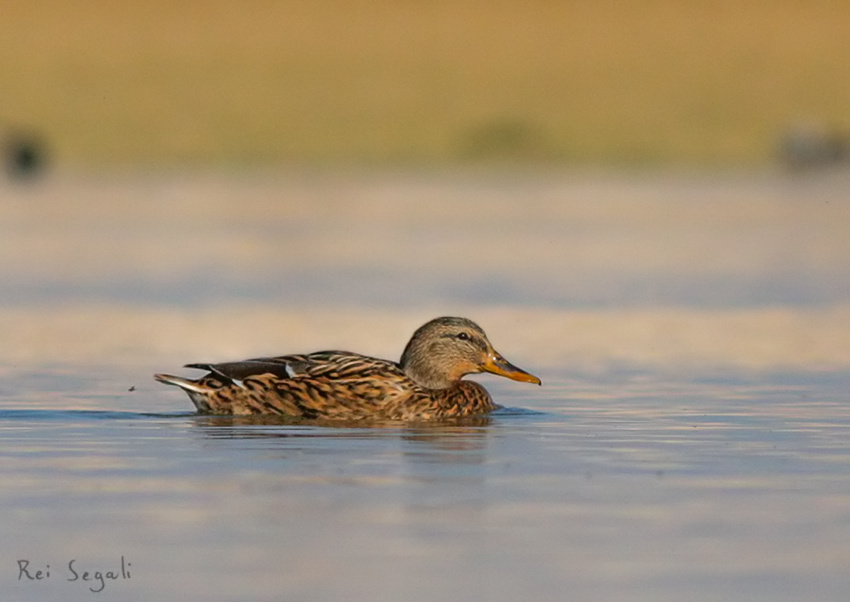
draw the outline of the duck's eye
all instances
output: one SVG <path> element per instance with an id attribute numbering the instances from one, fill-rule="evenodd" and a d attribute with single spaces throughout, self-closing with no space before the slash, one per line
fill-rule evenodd
<path id="1" fill-rule="evenodd" d="M 457 335 L 457 338 L 463 341 L 467 341 L 470 340 L 470 337 L 466 332 L 462 332 Z"/>

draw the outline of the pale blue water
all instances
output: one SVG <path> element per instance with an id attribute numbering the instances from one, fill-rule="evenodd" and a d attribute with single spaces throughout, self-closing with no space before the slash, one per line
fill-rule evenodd
<path id="1" fill-rule="evenodd" d="M 462 599 L 515 599 L 532 591 L 537 599 L 740 600 L 841 600 L 850 589 L 847 561 L 850 544 L 850 414 L 846 398 L 850 374 L 701 382 L 675 382 L 645 374 L 562 380 L 545 373 L 546 388 L 523 397 L 513 385 L 493 387 L 500 400 L 514 407 L 497 412 L 482 424 L 452 427 L 349 429 L 250 423 L 190 415 L 177 397 L 171 404 L 147 385 L 128 395 L 99 396 L 100 410 L 69 410 L 83 392 L 57 394 L 50 408 L 28 410 L 8 399 L 0 410 L 4 560 L 4 600 L 83 600 L 95 595 L 67 567 L 119 572 L 122 555 L 130 576 L 106 582 L 104 595 L 123 600 L 177 599 L 187 593 L 205 600 Z M 19 580 L 18 560 L 51 567 L 49 580 Z"/>
<path id="2" fill-rule="evenodd" d="M 559 338 L 536 351 L 522 350 L 522 366 L 540 374 L 544 387 L 481 378 L 506 408 L 479 422 L 454 426 L 339 429 L 196 417 L 181 392 L 154 384 L 149 374 L 199 360 L 201 350 L 176 354 L 156 336 L 121 346 L 95 328 L 85 340 L 72 339 L 76 330 L 57 322 L 45 338 L 29 338 L 66 292 L 82 313 L 97 315 L 103 302 L 121 305 L 128 321 L 167 307 L 169 316 L 243 297 L 245 290 L 228 277 L 254 261 L 251 255 L 222 266 L 223 285 L 190 291 L 185 281 L 143 267 L 106 261 L 102 278 L 84 269 L 75 285 L 70 276 L 34 266 L 34 276 L 8 261 L 1 268 L 29 286 L 25 303 L 5 290 L 0 312 L 33 305 L 30 323 L 5 322 L 7 341 L 0 361 L 0 600 L 850 600 L 850 369 L 802 362 L 820 331 L 800 333 L 800 365 L 767 352 L 787 344 L 785 331 L 764 339 L 767 369 L 725 363 L 722 345 L 703 365 L 612 360 L 598 369 L 558 364 Z M 773 301 L 816 312 L 825 296 L 847 300 L 840 282 L 830 283 L 848 270 L 847 251 L 801 260 L 789 272 L 775 266 L 738 296 L 730 284 L 747 280 L 733 268 L 695 266 L 687 278 L 677 281 L 678 266 L 657 268 L 659 281 L 682 282 L 720 290 L 709 306 L 759 308 L 771 277 L 788 283 L 788 290 L 808 290 L 800 275 L 808 263 L 822 265 L 814 289 L 829 292 L 803 299 L 773 291 Z M 335 268 L 316 267 L 313 284 L 283 301 L 260 274 L 244 275 L 254 299 L 280 308 L 282 320 L 294 304 L 416 306 L 410 289 L 396 292 L 404 269 L 376 267 L 393 275 L 343 281 L 363 288 L 327 303 L 337 279 Z M 557 307 L 558 303 L 531 289 L 524 304 L 497 284 L 458 290 L 465 268 L 446 263 L 447 279 L 427 270 L 412 285 L 443 306 Z M 591 306 L 599 293 L 615 321 L 618 308 L 649 302 L 642 293 L 596 283 L 574 293 Z M 515 290 L 558 273 L 559 258 L 532 253 L 541 271 L 510 268 L 501 276 Z M 501 237 L 511 237 L 511 218 L 473 228 L 473 248 L 488 248 L 487 228 L 500 228 Z M 364 342 L 370 330 L 396 328 L 376 311 L 374 323 L 363 321 Z M 760 244 L 780 249 L 784 228 Z M 252 228 L 228 249 L 250 248 Z M 406 226 L 412 238 L 427 238 L 414 219 Z M 156 219 L 137 227 L 154 235 L 162 224 Z M 569 274 L 549 290 L 571 291 Z M 668 297 L 667 306 L 690 305 L 686 298 Z M 293 341 L 279 352 L 305 351 Z M 147 296 L 138 281 L 157 284 Z M 73 239 L 84 244 L 85 223 Z M 67 249 L 73 261 L 86 250 Z M 746 227 L 730 237 L 752 237 Z"/>

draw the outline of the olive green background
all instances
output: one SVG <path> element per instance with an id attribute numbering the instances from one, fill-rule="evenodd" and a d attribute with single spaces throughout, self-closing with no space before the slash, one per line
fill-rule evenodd
<path id="1" fill-rule="evenodd" d="M 458 164 L 506 161 L 625 166 L 664 165 L 759 165 L 773 160 L 779 138 L 790 128 L 812 123 L 832 130 L 850 128 L 850 4 L 838 0 L 790 1 L 605 0 L 601 1 L 434 1 L 246 0 L 149 0 L 145 2 L 3 0 L 0 9 L 0 125 L 29 128 L 42 134 L 60 164 L 87 166 L 143 165 L 188 166 L 311 164 L 398 165 Z"/>

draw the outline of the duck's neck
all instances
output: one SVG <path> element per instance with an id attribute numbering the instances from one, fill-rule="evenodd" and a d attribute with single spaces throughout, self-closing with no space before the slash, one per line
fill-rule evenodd
<path id="1" fill-rule="evenodd" d="M 400 365 L 403 372 L 412 380 L 417 384 L 427 389 L 436 390 L 447 389 L 457 384 L 457 380 L 449 378 L 444 371 L 435 370 L 432 364 L 421 361 L 417 361 L 412 357 L 407 357 L 403 356 Z"/>

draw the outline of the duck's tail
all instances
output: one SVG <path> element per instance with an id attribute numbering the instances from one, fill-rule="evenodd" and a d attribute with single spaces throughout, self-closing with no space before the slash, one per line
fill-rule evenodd
<path id="1" fill-rule="evenodd" d="M 155 374 L 154 377 L 158 382 L 165 384 L 177 386 L 189 392 L 201 393 L 207 391 L 208 389 L 201 385 L 197 381 L 176 376 L 167 374 Z"/>
<path id="2" fill-rule="evenodd" d="M 211 410 L 207 397 L 211 392 L 209 387 L 203 385 L 197 381 L 167 374 L 154 374 L 155 380 L 164 384 L 176 386 L 186 391 L 191 400 L 199 412 L 208 414 Z"/>

